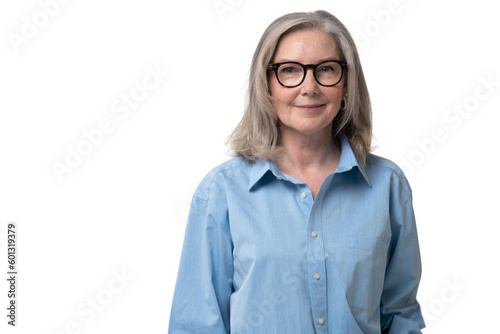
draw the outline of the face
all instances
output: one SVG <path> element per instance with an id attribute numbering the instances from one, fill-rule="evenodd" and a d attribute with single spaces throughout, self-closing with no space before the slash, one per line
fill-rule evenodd
<path id="1" fill-rule="evenodd" d="M 343 97 L 346 93 L 344 77 L 337 85 L 330 87 L 321 86 L 315 79 L 312 70 L 308 69 L 304 80 L 301 85 L 293 88 L 287 88 L 280 85 L 273 70 L 269 75 L 269 85 L 273 102 L 274 110 L 278 118 L 281 132 L 285 131 L 299 135 L 313 135 L 322 134 L 331 137 L 331 131 L 332 121 L 338 113 Z M 305 30 L 289 33 L 283 37 L 278 46 L 272 63 L 288 61 L 294 61 L 303 64 L 317 64 L 325 60 L 335 59 L 340 60 L 340 55 L 335 40 L 327 34 L 318 30 Z"/>

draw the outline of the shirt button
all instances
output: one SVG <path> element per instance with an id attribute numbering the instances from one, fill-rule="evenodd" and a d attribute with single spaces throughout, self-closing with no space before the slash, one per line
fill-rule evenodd
<path id="1" fill-rule="evenodd" d="M 323 318 L 319 318 L 318 321 L 319 324 L 322 325 L 324 324 L 324 319 Z"/>
<path id="2" fill-rule="evenodd" d="M 314 273 L 314 278 L 317 280 L 321 279 L 320 278 L 320 274 L 316 273 L 315 275 Z"/>
<path id="3" fill-rule="evenodd" d="M 301 196 L 304 200 L 307 196 L 308 195 L 304 192 L 303 193 L 302 191 Z"/>
<path id="4" fill-rule="evenodd" d="M 277 180 L 282 180 L 281 177 L 276 177 Z"/>
<path id="5" fill-rule="evenodd" d="M 317 237 L 317 233 L 314 231 L 312 231 L 311 234 L 312 237 L 315 238 Z"/>

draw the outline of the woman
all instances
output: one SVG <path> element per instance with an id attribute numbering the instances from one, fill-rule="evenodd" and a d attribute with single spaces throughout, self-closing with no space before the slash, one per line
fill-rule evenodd
<path id="1" fill-rule="evenodd" d="M 262 334 L 349 333 L 419 333 L 424 324 L 416 295 L 421 273 L 420 257 L 410 187 L 401 170 L 392 162 L 369 153 L 372 131 L 369 97 L 355 45 L 346 28 L 332 15 L 323 10 L 312 13 L 292 13 L 277 19 L 265 31 L 254 54 L 249 81 L 248 103 L 243 118 L 230 138 L 230 144 L 237 157 L 213 169 L 199 185 L 192 200 L 170 319 L 170 333 L 258 333 Z"/>

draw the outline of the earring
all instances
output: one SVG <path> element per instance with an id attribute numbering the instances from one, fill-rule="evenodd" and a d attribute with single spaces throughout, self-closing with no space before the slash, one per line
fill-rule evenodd
<path id="1" fill-rule="evenodd" d="M 343 99 L 341 102 L 340 110 L 346 110 L 346 101 L 347 95 L 345 95 L 344 94 Z"/>

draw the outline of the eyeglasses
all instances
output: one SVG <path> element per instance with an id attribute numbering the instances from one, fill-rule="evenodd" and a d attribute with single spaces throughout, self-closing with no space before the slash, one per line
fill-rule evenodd
<path id="1" fill-rule="evenodd" d="M 344 70 L 347 70 L 347 62 L 339 60 L 328 60 L 317 64 L 309 64 L 305 65 L 297 62 L 288 62 L 274 63 L 269 65 L 267 69 L 275 71 L 276 77 L 279 83 L 283 86 L 289 88 L 293 88 L 301 85 L 305 78 L 308 67 L 313 70 L 314 78 L 320 85 L 328 87 L 334 86 L 340 82 L 343 76 Z"/>

